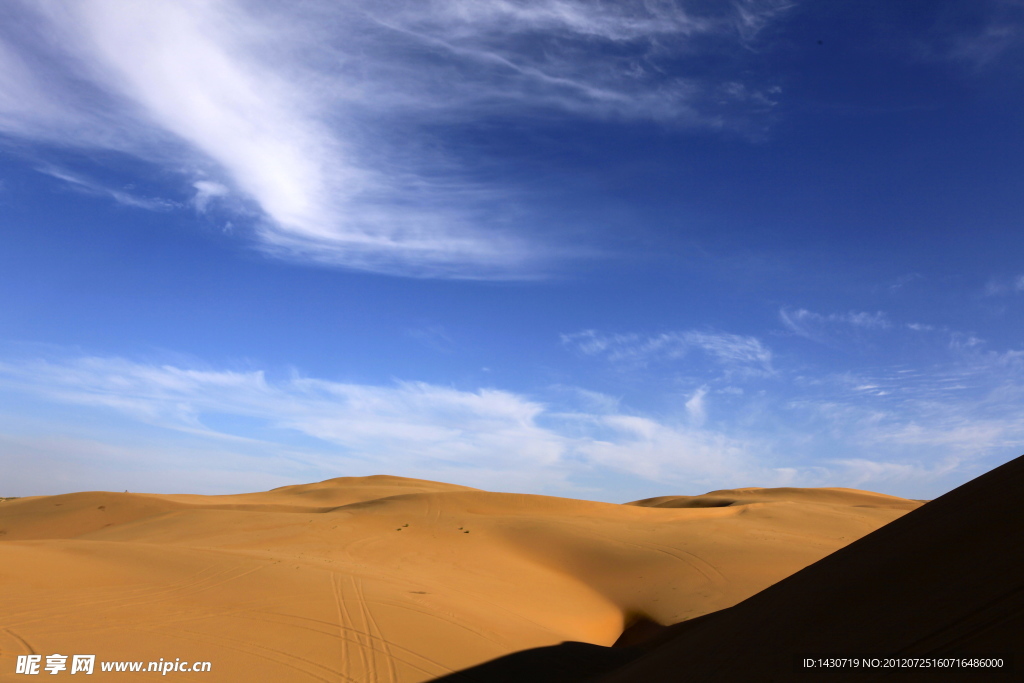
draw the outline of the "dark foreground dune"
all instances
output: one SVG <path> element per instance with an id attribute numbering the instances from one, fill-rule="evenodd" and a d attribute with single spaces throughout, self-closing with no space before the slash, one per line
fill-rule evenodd
<path id="1" fill-rule="evenodd" d="M 574 642 L 515 654 L 443 679 L 452 682 L 630 683 L 672 681 L 1024 681 L 1024 513 L 1020 510 L 1024 486 L 1024 455 L 968 483 L 889 524 L 736 605 L 659 631 L 642 644 L 615 649 Z M 911 658 L 1001 656 L 1008 664 L 1002 670 L 933 668 L 907 670 L 799 668 L 800 658 L 827 655 Z"/>

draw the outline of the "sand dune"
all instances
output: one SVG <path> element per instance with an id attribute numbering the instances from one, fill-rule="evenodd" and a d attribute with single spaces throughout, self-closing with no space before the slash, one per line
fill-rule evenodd
<path id="1" fill-rule="evenodd" d="M 714 491 L 698 496 L 664 496 L 637 501 L 627 504 L 638 506 L 664 508 L 728 507 L 758 503 L 793 502 L 900 510 L 911 510 L 920 506 L 923 501 L 910 500 L 884 494 L 845 488 L 776 488 L 772 489 L 753 487 Z"/>
<path id="2" fill-rule="evenodd" d="M 494 493 L 435 482 L 379 476 L 337 479 L 243 495 L 210 496 L 93 492 L 5 500 L 0 507 L 0 680 L 14 679 L 18 654 L 96 654 L 99 661 L 210 660 L 213 671 L 200 676 L 207 681 L 427 681 L 513 652 L 571 641 L 611 646 L 631 622 L 672 624 L 728 608 L 919 506 L 919 502 L 848 489 L 741 489 L 615 505 L 533 495 Z M 170 672 L 168 678 L 196 678 L 199 674 Z M 119 673 L 107 677 L 130 681 L 132 674 Z"/>
<path id="3" fill-rule="evenodd" d="M 734 606 L 659 630 L 627 646 L 610 648 L 576 642 L 517 652 L 444 678 L 445 683 L 646 683 L 681 680 L 722 682 L 743 681 L 1024 681 L 1024 518 L 1019 507 L 1024 485 L 1023 456 L 939 498 Z M 940 658 L 947 666 L 911 669 L 798 667 L 798 661 L 816 656 L 880 659 Z M 710 498 L 735 498 L 733 490 L 691 498 L 673 497 L 643 501 L 647 504 L 701 506 Z M 979 660 L 1003 659 L 1003 668 L 949 668 L 950 656 Z M 807 490 L 807 497 L 820 499 L 824 491 Z"/>

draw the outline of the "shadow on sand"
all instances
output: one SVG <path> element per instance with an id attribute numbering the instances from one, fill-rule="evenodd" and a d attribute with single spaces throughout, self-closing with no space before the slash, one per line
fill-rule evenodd
<path id="1" fill-rule="evenodd" d="M 936 499 L 731 608 L 665 628 L 639 621 L 612 648 L 572 642 L 512 654 L 436 680 L 446 683 L 651 683 L 665 681 L 985 681 L 1024 680 L 1024 455 Z M 926 668 L 805 669 L 799 663 L 804 656 L 919 658 L 932 663 Z M 1002 668 L 935 666 L 935 657 L 1002 658 Z"/>

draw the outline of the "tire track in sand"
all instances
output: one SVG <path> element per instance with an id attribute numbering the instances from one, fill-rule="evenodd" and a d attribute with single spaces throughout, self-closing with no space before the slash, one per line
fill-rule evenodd
<path id="1" fill-rule="evenodd" d="M 352 683 L 359 683 L 344 671 L 338 671 L 307 658 L 291 654 L 285 651 L 233 637 L 183 629 L 174 630 L 174 636 L 179 637 L 185 635 L 203 643 L 213 643 L 221 647 L 270 661 L 303 673 L 313 678 L 330 683 L 337 683 L 339 676 L 346 681 Z M 149 632 L 166 637 L 167 634 L 156 631 Z M 318 672 L 325 672 L 325 676 Z"/>
<path id="2" fill-rule="evenodd" d="M 348 609 L 342 584 L 342 576 L 330 571 L 331 580 L 336 602 L 339 619 L 339 631 L 342 642 L 343 661 L 342 668 L 348 676 L 352 676 L 353 659 L 348 646 L 349 638 L 348 634 L 352 633 L 355 638 L 356 648 L 362 665 L 361 670 L 364 676 L 369 674 L 371 666 L 368 662 L 361 638 L 361 631 L 356 627 L 351 614 Z"/>
<path id="3" fill-rule="evenodd" d="M 265 623 L 272 622 L 306 630 L 321 635 L 334 635 L 338 630 L 338 623 L 301 615 L 263 612 L 248 614 L 244 611 L 239 611 L 239 618 L 246 618 Z M 421 653 L 388 640 L 389 647 L 403 654 L 403 656 L 394 655 L 394 659 L 433 678 L 456 671 L 452 668 Z M 376 604 L 405 609 L 410 609 L 402 603 L 378 600 Z M 431 670 L 414 662 L 409 658 L 413 658 L 435 668 Z M 345 639 L 357 642 L 354 637 L 343 631 Z M 416 610 L 410 610 L 430 616 L 437 616 L 430 612 Z M 366 637 L 377 640 L 377 635 L 361 634 Z M 308 622 L 312 625 L 297 624 L 294 622 Z M 357 635 L 356 629 L 351 629 Z"/>
<path id="4" fill-rule="evenodd" d="M 368 630 L 368 635 L 378 640 L 381 644 L 381 653 L 385 658 L 389 683 L 397 683 L 397 673 L 392 652 L 390 648 L 390 644 L 384 636 L 366 599 L 363 583 L 352 575 L 350 578 L 356 591 L 359 602 Z M 373 649 L 371 640 L 371 655 L 375 660 L 377 650 Z"/>
<path id="5" fill-rule="evenodd" d="M 14 632 L 9 628 L 4 628 L 3 632 L 8 634 L 12 638 L 23 646 L 27 650 L 27 654 L 38 654 L 32 646 L 23 638 Z M 0 654 L 2 654 L 2 648 L 0 648 Z"/>

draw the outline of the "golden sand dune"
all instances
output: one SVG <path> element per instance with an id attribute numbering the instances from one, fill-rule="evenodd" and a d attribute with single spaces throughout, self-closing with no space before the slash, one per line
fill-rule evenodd
<path id="1" fill-rule="evenodd" d="M 95 654 L 100 661 L 211 661 L 211 673 L 168 673 L 166 677 L 226 681 L 426 681 L 514 652 L 571 641 L 611 646 L 630 622 L 642 617 L 661 624 L 676 623 L 729 607 L 919 506 L 919 502 L 848 489 L 740 489 L 690 497 L 669 497 L 618 505 L 532 495 L 494 493 L 435 482 L 380 476 L 336 479 L 253 494 L 213 496 L 88 492 L 0 501 L 0 680 L 23 680 L 13 672 L 18 654 Z M 130 681 L 130 672 L 106 676 Z"/>

